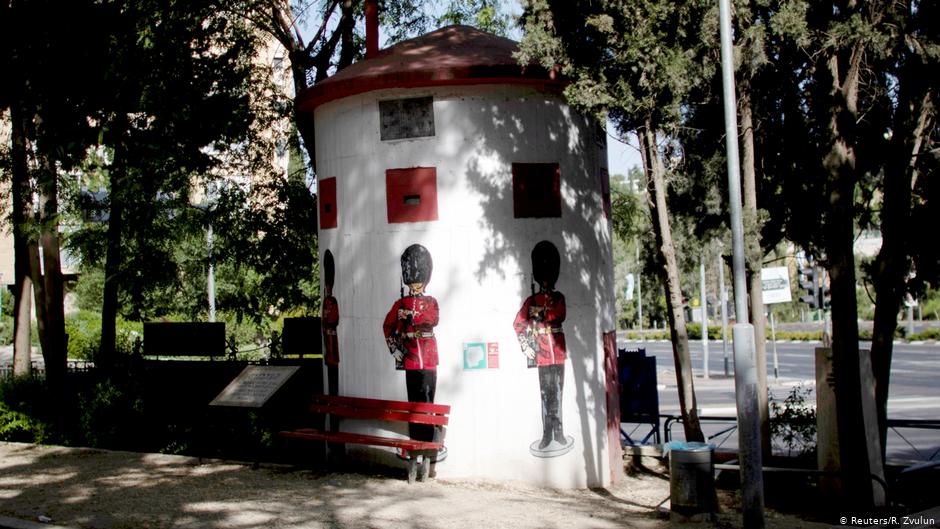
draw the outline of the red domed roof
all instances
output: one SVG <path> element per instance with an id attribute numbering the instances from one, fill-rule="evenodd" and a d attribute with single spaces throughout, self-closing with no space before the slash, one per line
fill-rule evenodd
<path id="1" fill-rule="evenodd" d="M 381 50 L 373 57 L 357 62 L 300 94 L 298 101 L 301 110 L 310 111 L 327 102 L 357 94 L 383 89 L 452 85 L 493 84 L 533 85 L 545 89 L 551 88 L 558 90 L 564 85 L 551 73 L 536 65 L 521 67 L 513 56 L 518 47 L 515 41 L 484 32 L 468 26 L 452 25 Z"/>

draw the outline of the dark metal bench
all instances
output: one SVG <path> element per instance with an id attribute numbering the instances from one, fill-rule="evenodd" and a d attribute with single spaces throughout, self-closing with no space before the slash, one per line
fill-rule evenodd
<path id="1" fill-rule="evenodd" d="M 440 431 L 437 441 L 421 441 L 409 439 L 337 431 L 333 432 L 314 428 L 303 428 L 287 431 L 282 431 L 277 434 L 279 438 L 392 447 L 404 450 L 408 455 L 408 480 L 410 484 L 416 480 L 419 463 L 421 471 L 420 480 L 424 481 L 428 478 L 438 452 L 443 446 L 444 433 L 449 419 L 450 406 L 430 403 L 407 402 L 351 397 L 320 395 L 314 395 L 309 406 L 309 413 L 349 419 L 382 421 L 432 425 Z"/>

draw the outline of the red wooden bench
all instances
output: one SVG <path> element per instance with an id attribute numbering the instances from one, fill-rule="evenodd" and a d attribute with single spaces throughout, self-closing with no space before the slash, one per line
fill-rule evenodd
<path id="1" fill-rule="evenodd" d="M 378 436 L 347 432 L 331 432 L 324 429 L 306 428 L 278 432 L 279 438 L 392 447 L 404 450 L 408 456 L 408 482 L 413 483 L 417 478 L 419 463 L 421 471 L 420 479 L 424 481 L 428 478 L 438 452 L 443 446 L 443 440 L 451 406 L 431 403 L 406 402 L 342 396 L 314 395 L 308 409 L 310 413 L 348 419 L 385 421 L 433 425 L 439 430 L 438 441 L 420 441 L 403 438 Z"/>

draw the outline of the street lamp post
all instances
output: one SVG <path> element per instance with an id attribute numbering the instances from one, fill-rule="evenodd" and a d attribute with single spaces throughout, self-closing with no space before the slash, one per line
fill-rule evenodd
<path id="1" fill-rule="evenodd" d="M 733 349 L 735 369 L 735 383 L 739 440 L 739 455 L 741 474 L 744 527 L 748 529 L 761 529 L 765 527 L 760 431 L 759 401 L 756 366 L 754 329 L 748 320 L 747 294 L 745 272 L 744 237 L 742 214 L 741 181 L 739 168 L 737 114 L 733 65 L 730 0 L 719 0 L 722 73 L 730 213 L 731 213 L 732 253 L 736 322 L 733 328 Z"/>
<path id="2" fill-rule="evenodd" d="M 216 322 L 215 289 L 214 269 L 213 248 L 214 242 L 212 224 L 210 220 L 207 229 L 207 243 L 208 265 L 207 285 L 208 303 L 209 307 L 208 322 Z"/>
<path id="3" fill-rule="evenodd" d="M 730 375 L 728 351 L 728 345 L 727 341 L 728 335 L 727 329 L 728 325 L 727 304 L 728 299 L 724 276 L 724 264 L 720 253 L 717 258 L 718 271 L 719 275 L 719 292 L 722 328 L 722 346 L 724 374 L 726 377 Z"/>
<path id="4" fill-rule="evenodd" d="M 642 267 L 640 264 L 640 253 L 639 240 L 637 240 L 636 254 L 637 270 L 637 299 L 638 321 L 639 330 L 641 339 L 642 339 L 643 325 L 642 296 Z"/>
<path id="5" fill-rule="evenodd" d="M 709 361 L 708 330 L 707 294 L 705 274 L 705 258 L 703 253 L 700 263 L 700 284 L 701 316 L 702 320 L 701 329 L 702 334 L 701 338 L 703 350 L 703 379 L 709 379 Z"/>

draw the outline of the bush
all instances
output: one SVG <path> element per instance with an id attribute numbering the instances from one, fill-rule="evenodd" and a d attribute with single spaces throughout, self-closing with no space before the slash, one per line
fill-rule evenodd
<path id="1" fill-rule="evenodd" d="M 809 458 L 815 458 L 816 447 L 817 443 L 816 414 L 815 407 L 806 402 L 812 398 L 813 388 L 798 385 L 791 388 L 790 393 L 784 400 L 782 404 L 776 401 L 771 392 L 769 401 L 771 410 L 770 425 L 772 440 L 777 441 L 786 449 L 788 455 Z"/>
<path id="2" fill-rule="evenodd" d="M 51 432 L 58 430 L 50 424 L 49 416 L 50 406 L 47 388 L 42 380 L 29 376 L 23 377 L 13 377 L 0 380 L 0 440 L 6 441 L 44 443 L 56 441 L 55 437 Z"/>
<path id="3" fill-rule="evenodd" d="M 40 422 L 36 421 L 28 414 L 18 409 L 27 405 L 21 399 L 22 393 L 29 393 L 28 389 L 24 392 L 21 387 L 33 382 L 32 377 L 17 377 L 0 381 L 0 440 L 18 442 L 32 442 L 37 438 L 41 437 L 45 426 Z"/>
<path id="4" fill-rule="evenodd" d="M 14 325 L 13 318 L 3 315 L 0 319 L 0 345 L 5 346 L 9 345 L 12 343 L 14 336 Z"/>
<path id="5" fill-rule="evenodd" d="M 932 340 L 940 340 L 940 328 L 931 328 L 911 335 L 909 339 L 913 341 Z"/>
<path id="6" fill-rule="evenodd" d="M 687 331 L 690 339 L 695 340 L 700 340 L 702 336 L 701 331 L 702 331 L 702 327 L 700 323 L 687 323 Z M 711 340 L 720 340 L 722 337 L 722 331 L 720 326 L 708 326 L 708 338 Z"/>
<path id="7" fill-rule="evenodd" d="M 144 421 L 143 404 L 140 390 L 130 382 L 131 377 L 123 377 L 119 383 L 109 379 L 97 383 L 88 391 L 84 391 L 79 396 L 80 408 L 80 431 L 88 446 L 106 448 L 139 447 L 141 442 L 135 437 L 142 433 Z"/>
<path id="8" fill-rule="evenodd" d="M 88 360 L 93 360 L 100 346 L 101 324 L 101 316 L 96 312 L 82 310 L 66 317 L 65 328 L 68 335 L 68 357 L 73 359 Z M 142 324 L 138 322 L 127 322 L 121 318 L 117 318 L 116 325 L 116 347 L 117 351 L 129 354 L 133 351 L 134 343 L 142 334 Z"/>
<path id="9" fill-rule="evenodd" d="M 653 330 L 651 331 L 643 331 L 642 333 L 638 331 L 628 331 L 626 334 L 626 340 L 630 341 L 653 340 L 666 340 L 670 339 L 668 331 L 660 330 Z"/>
<path id="10" fill-rule="evenodd" d="M 239 358 L 247 358 L 255 360 L 265 357 L 267 350 L 264 346 L 270 340 L 272 329 L 270 323 L 264 319 L 258 323 L 243 320 L 239 322 L 236 314 L 227 311 L 218 313 L 218 320 L 226 323 L 227 346 L 230 350 L 233 343 L 239 350 L 248 354 L 239 356 Z"/>

